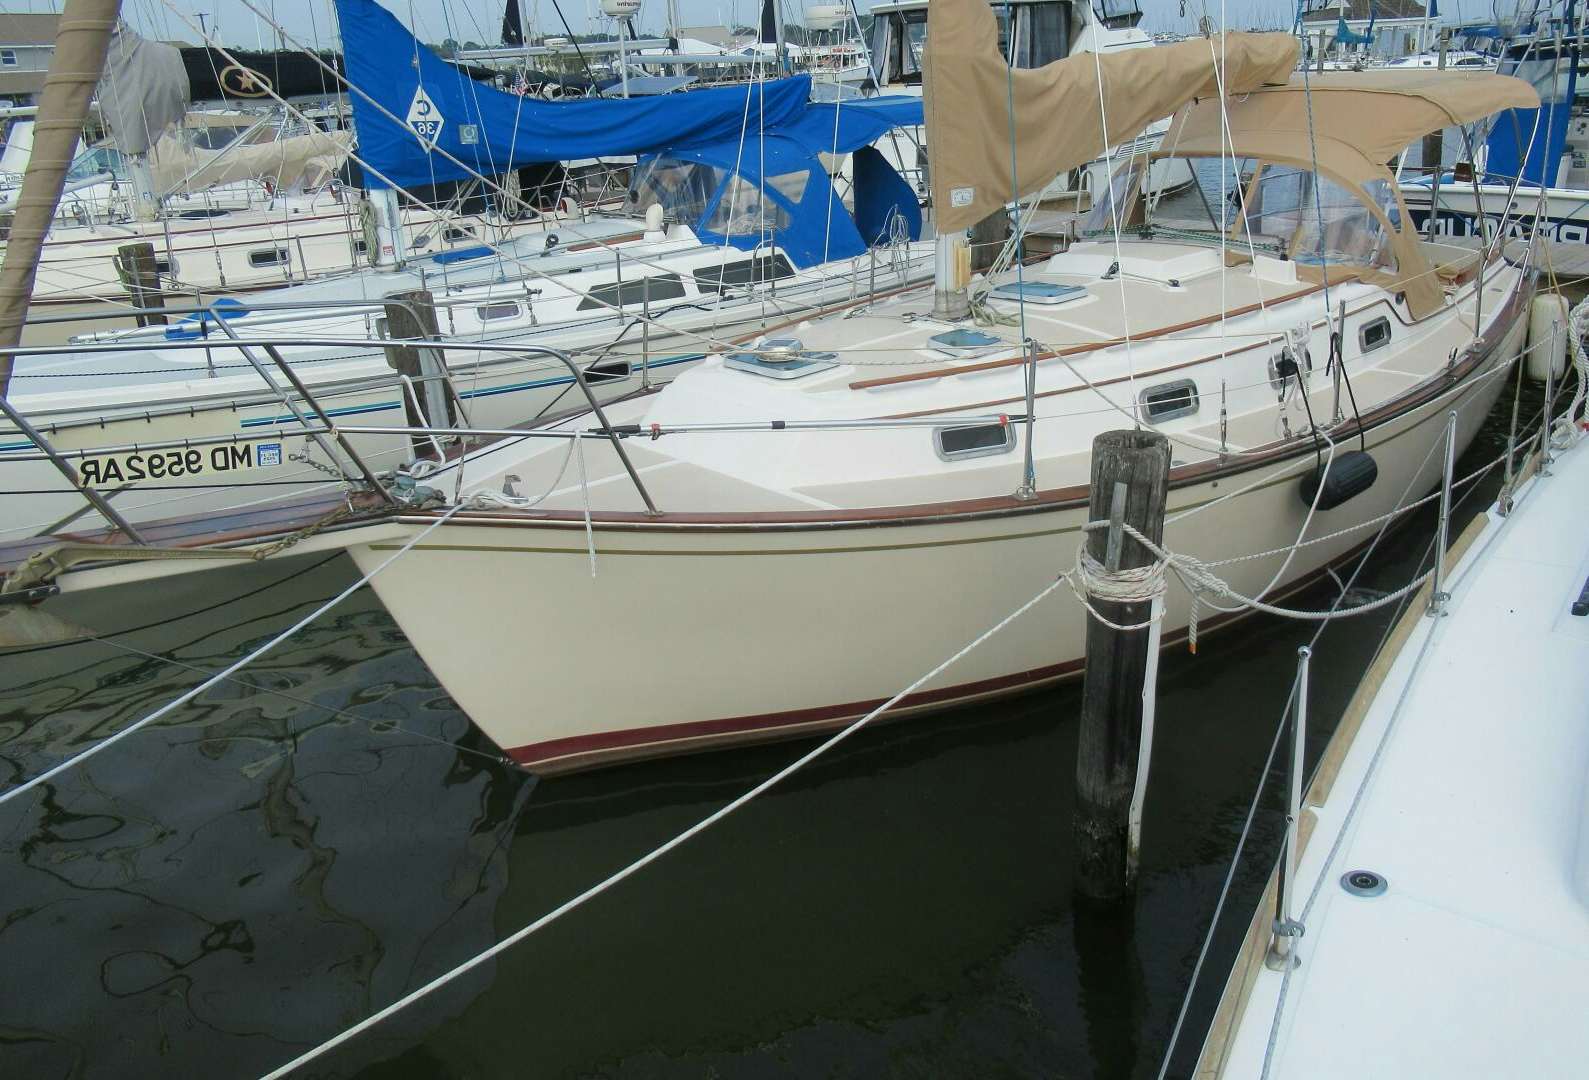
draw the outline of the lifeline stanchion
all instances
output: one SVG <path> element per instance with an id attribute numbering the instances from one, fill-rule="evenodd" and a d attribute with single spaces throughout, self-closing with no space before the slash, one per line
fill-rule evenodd
<path id="1" fill-rule="evenodd" d="M 1298 647 L 1298 669 L 1293 707 L 1292 752 L 1289 774 L 1289 790 L 1285 847 L 1276 897 L 1276 914 L 1265 964 L 1272 970 L 1283 970 L 1299 965 L 1295 942 L 1304 934 L 1303 924 L 1294 917 L 1294 897 L 1299 847 L 1299 833 L 1304 765 L 1310 646 Z"/>
<path id="2" fill-rule="evenodd" d="M 1455 457 L 1457 412 L 1453 410 L 1448 413 L 1445 438 L 1445 454 L 1434 570 L 1431 582 L 1431 593 L 1426 613 L 1432 618 L 1446 615 L 1446 603 L 1450 597 L 1449 592 L 1444 591 L 1445 563 L 1451 512 L 1451 496 Z"/>
<path id="3" fill-rule="evenodd" d="M 1557 323 L 1553 320 L 1552 325 L 1551 349 L 1547 356 L 1545 382 L 1545 396 L 1539 470 L 1541 476 L 1551 476 L 1550 467 L 1554 460 L 1551 437 L 1552 428 L 1553 406 L 1555 394 L 1555 376 L 1554 372 Z"/>

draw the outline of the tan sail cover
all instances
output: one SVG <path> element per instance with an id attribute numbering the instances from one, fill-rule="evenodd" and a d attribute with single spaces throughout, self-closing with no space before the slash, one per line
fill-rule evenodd
<path id="1" fill-rule="evenodd" d="M 1533 87 L 1521 79 L 1493 74 L 1401 69 L 1360 72 L 1325 73 L 1293 76 L 1286 85 L 1266 87 L 1226 103 L 1229 145 L 1222 127 L 1218 100 L 1198 101 L 1177 118 L 1163 145 L 1185 155 L 1217 155 L 1229 153 L 1312 168 L 1314 159 L 1321 170 L 1358 183 L 1388 178 L 1385 166 L 1413 141 L 1443 127 L 1468 124 L 1505 109 L 1536 109 L 1540 102 Z"/>
<path id="2" fill-rule="evenodd" d="M 269 181 L 277 190 L 316 189 L 333 177 L 351 152 L 352 133 L 316 131 L 271 141 L 212 150 L 191 146 L 178 136 L 168 134 L 157 143 L 151 157 L 151 172 L 155 187 L 165 195 L 178 192 L 195 193 L 220 184 L 259 179 Z"/>
<path id="3" fill-rule="evenodd" d="M 1298 62 L 1299 42 L 1291 35 L 1234 33 L 1219 39 L 1203 39 L 1106 55 L 1081 54 L 1036 69 L 1011 71 L 999 49 L 995 18 L 987 0 L 929 0 L 929 39 L 924 58 L 924 103 L 935 219 L 940 232 L 966 228 L 1018 197 L 1039 189 L 1059 174 L 1096 158 L 1108 147 L 1136 138 L 1147 125 L 1170 115 L 1194 98 L 1215 95 L 1222 85 L 1227 94 L 1246 93 L 1266 83 L 1284 83 Z M 1018 150 L 1012 184 L 1011 128 Z M 1225 78 L 1216 76 L 1222 58 Z"/>

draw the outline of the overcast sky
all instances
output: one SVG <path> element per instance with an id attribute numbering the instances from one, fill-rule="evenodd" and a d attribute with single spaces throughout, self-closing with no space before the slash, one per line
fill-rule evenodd
<path id="1" fill-rule="evenodd" d="M 305 44 L 336 47 L 331 0 L 170 0 L 123 0 L 123 13 L 141 33 L 163 39 L 196 41 L 198 36 L 176 13 L 180 12 L 197 25 L 196 13 L 205 13 L 205 24 L 213 31 L 218 23 L 223 42 L 243 47 L 274 46 L 270 22 L 255 15 L 248 5 L 275 17 L 287 34 Z M 450 38 L 494 44 L 498 39 L 505 0 L 379 0 L 428 42 Z M 761 0 L 678 0 L 685 25 L 754 25 Z M 1219 0 L 1185 0 L 1183 16 L 1182 0 L 1144 0 L 1146 29 L 1191 31 L 1205 10 L 1217 19 L 1220 11 Z M 1289 0 L 1225 0 L 1225 21 L 1231 27 L 1289 28 L 1293 6 Z M 599 0 L 557 0 L 574 33 L 609 29 L 612 23 L 599 14 Z M 537 33 L 563 33 L 554 0 L 521 0 L 526 16 Z M 1447 21 L 1488 18 L 1491 0 L 1446 0 L 1442 12 Z M 640 32 L 660 34 L 666 18 L 665 0 L 645 0 L 639 22 Z M 59 0 L 0 0 L 0 11 L 58 11 Z M 800 21 L 802 0 L 778 0 L 787 22 Z M 869 9 L 872 0 L 858 0 L 862 11 Z"/>

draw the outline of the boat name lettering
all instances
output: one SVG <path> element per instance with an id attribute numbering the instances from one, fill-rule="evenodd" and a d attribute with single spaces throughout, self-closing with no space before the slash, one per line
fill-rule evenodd
<path id="1" fill-rule="evenodd" d="M 84 457 L 77 465 L 82 485 L 89 488 L 148 480 L 161 480 L 281 465 L 283 461 L 282 443 L 233 443 L 204 448 L 177 448 L 168 450 Z"/>

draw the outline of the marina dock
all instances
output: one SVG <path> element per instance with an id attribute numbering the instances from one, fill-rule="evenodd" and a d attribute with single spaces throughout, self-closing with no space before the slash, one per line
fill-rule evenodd
<path id="1" fill-rule="evenodd" d="M 689 4 L 609 0 L 583 13 L 508 0 L 199 11 L 183 1 L 59 0 L 60 12 L 0 13 L 0 879 L 0 1073 L 7 1077 L 1111 1077 L 1487 1074 L 1573 1075 L 1577 1033 L 1540 1041 L 1530 1018 L 1568 1030 L 1584 893 L 1570 850 L 1584 739 L 1570 723 L 1589 603 L 1581 525 L 1589 392 L 1589 95 L 1576 89 L 1583 20 L 1536 4 L 1489 27 L 1307 13 L 1294 31 L 1248 30 L 1121 0 L 899 0 L 719 13 L 755 25 L 693 26 Z"/>

